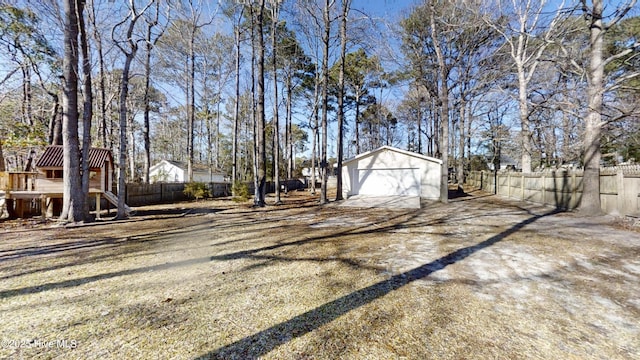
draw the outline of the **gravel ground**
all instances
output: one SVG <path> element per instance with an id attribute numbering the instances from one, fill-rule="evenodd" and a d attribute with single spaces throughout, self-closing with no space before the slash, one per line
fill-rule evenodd
<path id="1" fill-rule="evenodd" d="M 307 193 L 292 193 L 284 198 L 284 205 L 258 209 L 224 200 L 137 208 L 131 220 L 67 227 L 35 220 L 0 223 L 0 358 L 30 359 L 205 358 L 240 359 L 260 358 L 273 359 L 458 359 L 463 358 L 486 359 L 639 359 L 640 351 L 640 233 L 622 227 L 617 219 L 606 217 L 583 218 L 571 213 L 558 213 L 549 208 L 513 201 L 475 191 L 446 204 L 423 202 L 421 209 L 381 209 L 345 208 L 336 203 L 321 206 Z"/>

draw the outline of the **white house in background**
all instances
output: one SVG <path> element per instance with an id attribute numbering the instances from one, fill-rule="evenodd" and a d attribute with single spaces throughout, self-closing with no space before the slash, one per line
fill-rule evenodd
<path id="1" fill-rule="evenodd" d="M 503 154 L 500 158 L 500 168 L 497 170 L 513 170 L 520 169 L 520 165 L 518 161 L 508 156 L 504 155 Z M 490 170 L 494 171 L 495 166 L 491 161 L 489 158 L 487 163 Z"/>
<path id="2" fill-rule="evenodd" d="M 442 161 L 438 159 L 388 146 L 384 146 L 375 150 L 358 155 L 351 159 L 344 161 L 342 169 L 343 189 L 343 197 L 347 198 L 353 195 L 378 196 L 417 196 L 428 199 L 438 199 L 440 195 L 440 181 Z"/>
<path id="3" fill-rule="evenodd" d="M 301 170 L 302 177 L 311 178 L 313 173 L 312 169 L 307 167 L 306 167 Z M 315 174 L 316 178 L 320 178 L 320 169 L 316 167 L 315 172 Z"/>
<path id="4" fill-rule="evenodd" d="M 150 167 L 149 175 L 151 183 L 162 182 L 188 182 L 187 164 L 180 162 L 168 160 L 161 160 L 160 162 Z M 223 183 L 228 181 L 224 173 L 214 171 L 211 175 L 207 166 L 194 164 L 193 173 L 193 182 L 206 182 Z"/>

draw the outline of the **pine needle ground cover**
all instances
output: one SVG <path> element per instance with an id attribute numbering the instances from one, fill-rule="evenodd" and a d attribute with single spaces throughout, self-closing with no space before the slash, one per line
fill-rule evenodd
<path id="1" fill-rule="evenodd" d="M 67 228 L 45 225 L 15 228 L 5 223 L 0 232 L 0 358 L 33 359 L 125 359 L 132 358 L 215 359 L 398 359 L 497 358 L 628 359 L 640 357 L 640 234 L 620 228 L 610 217 L 582 218 L 543 207 L 511 201 L 481 193 L 455 199 L 448 204 L 424 203 L 420 210 L 351 209 L 336 203 L 322 206 L 306 193 L 289 193 L 282 205 L 259 209 L 227 199 L 140 208 L 130 220 Z"/>

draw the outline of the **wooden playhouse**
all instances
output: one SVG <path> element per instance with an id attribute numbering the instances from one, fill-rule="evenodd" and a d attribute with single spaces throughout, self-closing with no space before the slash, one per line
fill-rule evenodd
<path id="1" fill-rule="evenodd" d="M 14 216 L 21 217 L 31 215 L 35 212 L 39 212 L 42 216 L 51 217 L 59 215 L 62 207 L 63 187 L 63 150 L 62 146 L 55 145 L 46 147 L 43 153 L 36 163 L 35 171 L 29 172 L 8 172 L 0 173 L 0 196 L 10 200 L 6 203 L 13 206 Z M 103 196 L 107 201 L 117 206 L 117 197 L 112 193 L 113 173 L 114 165 L 111 150 L 100 148 L 90 148 L 88 161 L 90 174 L 89 194 L 96 198 L 96 217 L 100 217 L 100 200 Z"/>

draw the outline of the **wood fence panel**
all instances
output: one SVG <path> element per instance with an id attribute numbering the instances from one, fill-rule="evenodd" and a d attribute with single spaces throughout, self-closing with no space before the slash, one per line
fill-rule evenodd
<path id="1" fill-rule="evenodd" d="M 189 197 L 184 194 L 185 183 L 157 183 L 153 184 L 126 184 L 126 203 L 130 206 L 138 206 L 162 203 L 168 203 L 189 200 Z M 230 196 L 231 192 L 231 185 L 227 183 L 206 183 L 209 190 L 213 197 L 217 197 Z"/>
<path id="2" fill-rule="evenodd" d="M 499 195 L 526 201 L 553 206 L 560 209 L 570 210 L 578 207 L 582 196 L 582 186 L 583 178 L 582 171 L 559 170 L 540 173 L 523 174 L 518 172 L 502 172 L 496 173 L 484 171 L 471 173 L 467 180 L 467 185 L 493 193 L 496 189 L 495 182 Z M 619 167 L 603 170 L 600 178 L 602 211 L 609 214 L 640 215 L 640 165 L 631 167 Z"/>
<path id="3" fill-rule="evenodd" d="M 621 213 L 626 214 L 634 214 L 634 210 L 637 213 L 640 209 L 640 174 L 634 174 L 632 175 L 626 175 L 623 180 L 622 204 L 621 205 L 622 210 Z"/>
<path id="4" fill-rule="evenodd" d="M 521 178 L 523 182 L 522 187 L 523 200 L 538 203 L 544 203 L 543 195 L 545 195 L 543 182 L 544 178 L 541 176 L 531 176 L 525 175 Z"/>

